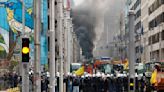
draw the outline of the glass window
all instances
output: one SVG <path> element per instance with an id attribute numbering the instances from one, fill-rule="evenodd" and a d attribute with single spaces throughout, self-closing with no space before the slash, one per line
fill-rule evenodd
<path id="1" fill-rule="evenodd" d="M 164 29 L 162 32 L 162 40 L 164 40 Z"/>
<path id="2" fill-rule="evenodd" d="M 164 4 L 164 0 L 161 0 L 161 3 Z"/>
<path id="3" fill-rule="evenodd" d="M 149 37 L 149 46 L 151 43 L 151 37 Z"/>
<path id="4" fill-rule="evenodd" d="M 164 4 L 164 0 L 156 0 L 149 8 L 149 14 L 151 14 L 153 12 L 163 4 Z"/>
<path id="5" fill-rule="evenodd" d="M 50 30 L 50 16 L 48 14 L 48 30 Z M 50 0 L 48 0 L 48 1 L 49 1 Z"/>
<path id="6" fill-rule="evenodd" d="M 149 23 L 149 30 L 155 27 L 156 27 L 163 22 L 164 22 L 164 13 L 161 14 L 151 21 Z"/>

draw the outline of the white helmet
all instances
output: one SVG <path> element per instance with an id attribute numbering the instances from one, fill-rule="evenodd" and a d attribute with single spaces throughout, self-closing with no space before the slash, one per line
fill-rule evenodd
<path id="1" fill-rule="evenodd" d="M 107 74 L 107 77 L 110 77 L 110 74 Z"/>
<path id="2" fill-rule="evenodd" d="M 84 78 L 84 75 L 82 75 L 81 78 Z"/>
<path id="3" fill-rule="evenodd" d="M 103 72 L 101 75 L 104 79 L 105 75 Z"/>
<path id="4" fill-rule="evenodd" d="M 67 76 L 70 76 L 70 72 L 67 72 Z"/>
<path id="5" fill-rule="evenodd" d="M 73 77 L 76 77 L 76 74 L 73 74 Z"/>
<path id="6" fill-rule="evenodd" d="M 97 75 L 95 74 L 91 75 L 94 77 Z"/>
<path id="7" fill-rule="evenodd" d="M 58 77 L 60 77 L 60 73 L 58 71 L 56 75 Z"/>
<path id="8" fill-rule="evenodd" d="M 99 71 L 96 75 L 97 77 L 101 77 L 101 75 Z"/>
<path id="9" fill-rule="evenodd" d="M 138 75 L 139 74 L 135 73 L 135 77 L 138 77 Z"/>

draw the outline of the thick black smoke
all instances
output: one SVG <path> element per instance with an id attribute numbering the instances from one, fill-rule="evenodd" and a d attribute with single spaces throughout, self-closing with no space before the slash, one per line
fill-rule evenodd
<path id="1" fill-rule="evenodd" d="M 83 8 L 76 8 L 76 10 L 73 10 L 72 13 L 73 22 L 74 26 L 74 30 L 76 34 L 79 41 L 79 43 L 82 49 L 82 54 L 86 57 L 84 58 L 88 59 L 93 57 L 93 53 L 92 52 L 94 47 L 94 43 L 93 43 L 95 39 L 95 37 L 96 35 L 94 30 L 96 21 L 95 16 L 93 13 L 92 14 L 90 9 L 85 7 L 86 8 L 81 9 Z"/>

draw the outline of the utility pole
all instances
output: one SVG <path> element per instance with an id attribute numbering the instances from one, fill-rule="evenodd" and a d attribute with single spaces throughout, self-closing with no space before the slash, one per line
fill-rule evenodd
<path id="1" fill-rule="evenodd" d="M 34 68 L 34 92 L 41 92 L 41 77 L 40 62 L 40 37 L 41 23 L 41 9 L 40 11 L 41 7 L 41 0 L 34 0 L 34 38 L 35 52 Z"/>
<path id="2" fill-rule="evenodd" d="M 49 35 L 50 33 L 50 92 L 55 92 L 55 67 L 56 69 L 55 64 L 55 56 L 56 58 L 55 53 L 55 16 L 56 18 L 55 13 L 56 10 L 55 9 L 55 4 L 56 0 L 49 0 L 50 12 L 50 30 Z"/>
<path id="3" fill-rule="evenodd" d="M 22 62 L 19 63 L 22 63 L 22 73 L 21 71 L 22 75 L 22 90 L 25 92 L 29 92 L 29 62 L 24 62 L 22 58 Z M 25 5 L 24 0 L 22 0 L 22 37 L 20 38 L 27 38 L 27 35 L 25 31 Z"/>
<path id="4" fill-rule="evenodd" d="M 64 88 L 63 83 L 63 0 L 57 0 L 57 5 L 59 10 L 58 11 L 59 15 L 58 20 L 59 20 L 58 24 L 59 38 L 59 55 L 60 69 L 60 73 L 59 88 L 59 92 L 63 92 L 63 86 Z"/>
<path id="5" fill-rule="evenodd" d="M 134 10 L 130 10 L 129 13 L 128 17 L 129 15 L 129 91 L 127 92 L 135 92 L 135 38 L 134 27 L 134 23 L 135 17 Z"/>

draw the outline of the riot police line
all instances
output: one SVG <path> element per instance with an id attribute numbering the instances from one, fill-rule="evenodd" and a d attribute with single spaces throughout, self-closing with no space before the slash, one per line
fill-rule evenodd
<path id="1" fill-rule="evenodd" d="M 125 75 L 121 75 L 119 76 L 117 75 L 100 73 L 98 74 L 87 74 L 82 76 L 70 75 L 72 74 L 64 76 L 64 80 L 63 81 L 65 86 L 64 87 L 64 92 L 128 92 L 128 77 L 125 73 Z M 142 77 L 136 76 L 136 85 L 135 83 L 136 88 L 136 92 L 145 92 L 145 88 L 146 84 L 144 80 L 144 77 Z M 56 92 L 59 92 L 59 80 L 60 76 L 57 76 L 56 88 Z"/>

